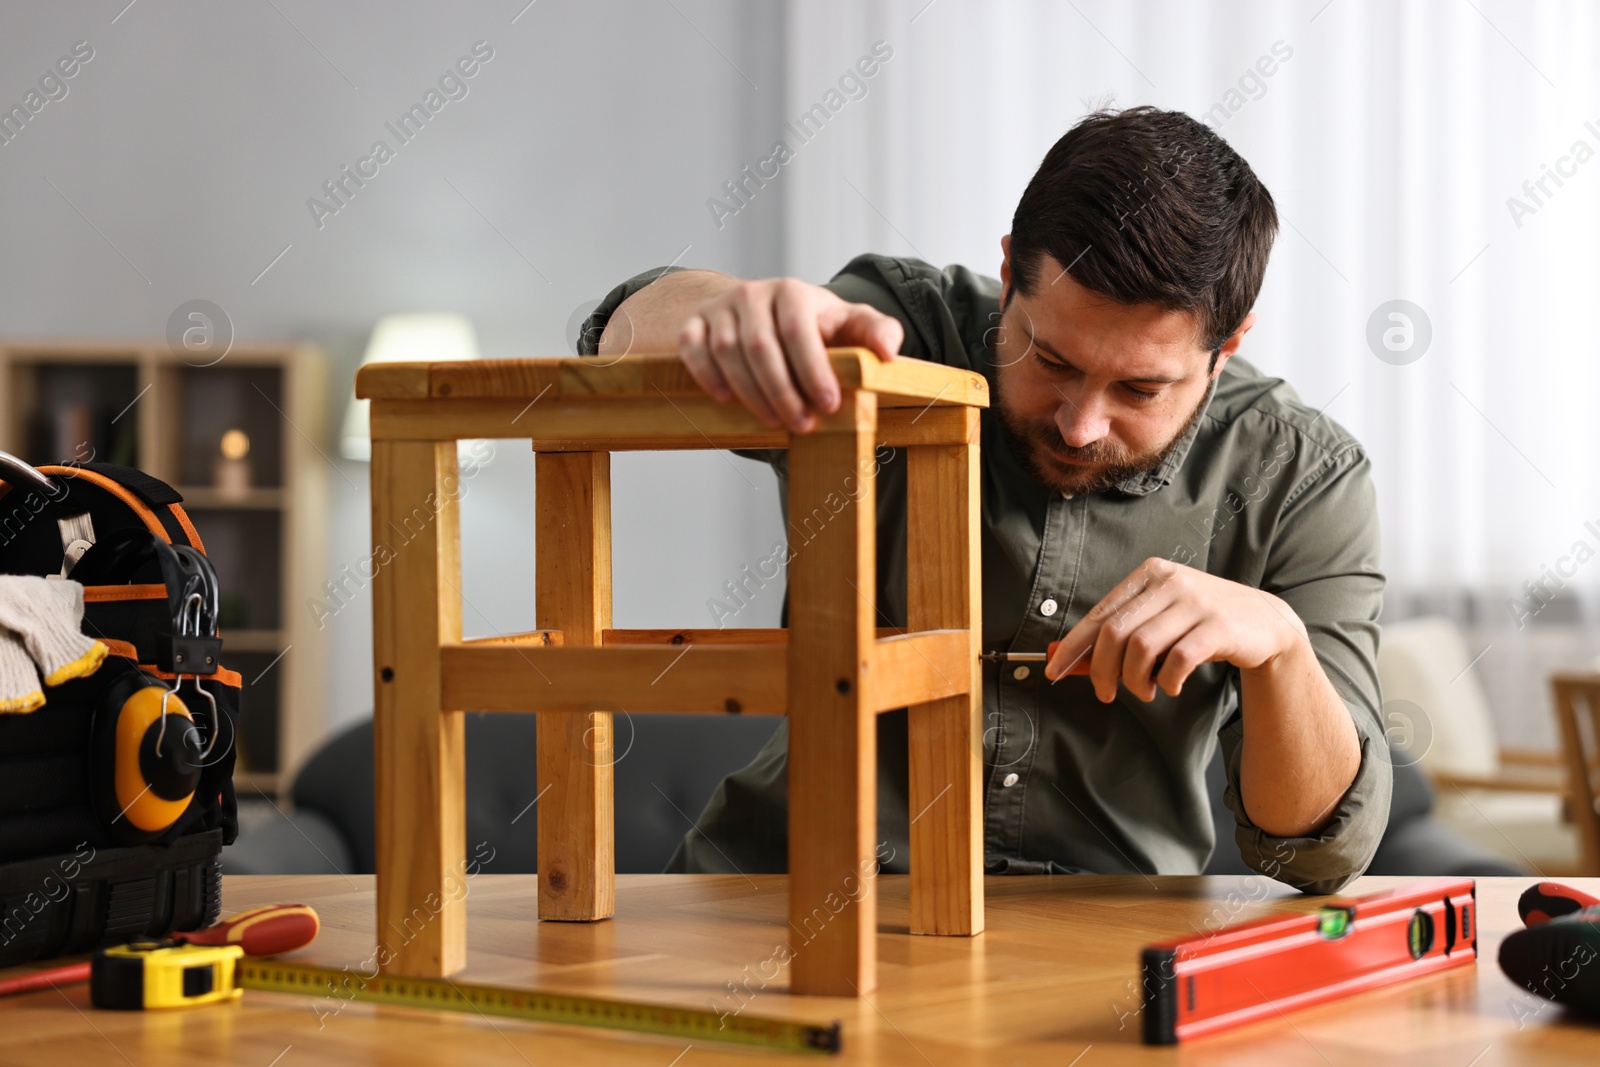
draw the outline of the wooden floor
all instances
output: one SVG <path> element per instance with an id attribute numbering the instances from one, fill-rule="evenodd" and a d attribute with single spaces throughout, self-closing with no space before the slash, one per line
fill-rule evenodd
<path id="1" fill-rule="evenodd" d="M 1222 921 L 1310 907 L 1316 903 L 1257 878 L 990 878 L 987 884 L 987 932 L 972 940 L 909 935 L 906 877 L 880 877 L 879 991 L 858 1001 L 787 996 L 782 976 L 762 989 L 759 977 L 786 938 L 784 879 L 770 876 L 625 876 L 618 879 L 616 919 L 594 925 L 531 922 L 534 877 L 481 875 L 467 882 L 470 961 L 464 979 L 732 1010 L 739 1006 L 727 985 L 749 983 L 746 1013 L 844 1023 L 844 1063 L 1083 1067 L 1123 1063 L 1362 1065 L 1397 1063 L 1481 1067 L 1507 1063 L 1592 1064 L 1600 1059 L 1600 1024 L 1586 1024 L 1512 987 L 1494 961 L 1499 938 L 1519 925 L 1514 901 L 1529 879 L 1480 879 L 1480 965 L 1330 1004 L 1177 1048 L 1153 1049 L 1139 1045 L 1135 959 L 1141 945 Z M 531 1024 L 508 1020 L 351 1004 L 320 1021 L 310 999 L 249 991 L 235 1004 L 162 1013 L 120 1014 L 92 1010 L 85 985 L 0 1000 L 0 1064 L 244 1064 L 267 1067 L 319 1064 L 636 1064 L 660 1067 L 742 1062 L 824 1062 L 819 1058 Z M 225 881 L 224 913 L 263 903 L 297 901 L 316 905 L 324 933 L 296 959 L 333 965 L 359 965 L 374 954 L 372 878 L 231 877 Z M 1373 891 L 1409 880 L 1370 878 L 1351 892 Z M 1600 883 L 1573 883 L 1600 894 Z"/>

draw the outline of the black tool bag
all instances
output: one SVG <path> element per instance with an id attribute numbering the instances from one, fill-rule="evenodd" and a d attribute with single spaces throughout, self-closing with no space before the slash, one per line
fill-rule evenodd
<path id="1" fill-rule="evenodd" d="M 233 777 L 241 685 L 239 675 L 221 666 L 215 576 L 177 491 L 138 470 L 109 464 L 33 468 L 0 451 L 0 573 L 69 578 L 84 585 L 84 633 L 105 643 L 111 651 L 95 673 L 44 689 L 46 704 L 27 714 L 0 714 L 0 967 L 213 924 L 220 911 L 220 849 L 238 833 Z"/>

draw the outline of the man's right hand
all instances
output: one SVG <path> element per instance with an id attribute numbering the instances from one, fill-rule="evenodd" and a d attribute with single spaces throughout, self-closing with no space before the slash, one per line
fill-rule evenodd
<path id="1" fill-rule="evenodd" d="M 696 382 L 716 399 L 725 402 L 736 397 L 769 427 L 787 426 L 792 432 L 806 433 L 815 427 L 817 416 L 838 410 L 841 391 L 824 349 L 830 347 L 861 346 L 872 350 L 885 362 L 894 358 L 905 338 L 902 322 L 865 304 L 846 302 L 825 288 L 789 278 L 737 282 L 695 306 L 677 333 L 677 348 Z M 664 278 L 637 294 L 659 286 Z"/>

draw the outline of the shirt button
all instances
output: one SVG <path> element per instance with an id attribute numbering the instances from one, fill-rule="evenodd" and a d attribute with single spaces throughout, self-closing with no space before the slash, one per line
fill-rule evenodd
<path id="1" fill-rule="evenodd" d="M 1002 781 L 1003 786 L 1008 788 L 1014 786 L 1019 781 L 1019 777 L 1015 772 L 1006 774 Z"/>
<path id="2" fill-rule="evenodd" d="M 1053 599 L 1045 599 L 1039 607 L 1040 613 L 1044 616 L 1049 617 L 1054 615 L 1058 608 L 1057 602 Z"/>
<path id="3" fill-rule="evenodd" d="M 1064 499 L 1069 500 L 1073 499 L 1074 494 L 1063 491 L 1061 495 Z"/>
<path id="4" fill-rule="evenodd" d="M 1030 674 L 1030 668 L 1025 665 L 1015 667 L 1013 672 L 1013 676 L 1017 681 L 1025 680 Z"/>

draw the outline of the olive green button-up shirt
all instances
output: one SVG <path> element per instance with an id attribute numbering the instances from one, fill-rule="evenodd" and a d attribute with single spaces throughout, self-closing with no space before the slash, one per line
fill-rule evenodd
<path id="1" fill-rule="evenodd" d="M 1209 388 L 1204 411 L 1161 465 L 1101 493 L 1065 496 L 1035 480 L 1001 434 L 994 408 L 981 415 L 983 648 L 998 651 L 1043 651 L 1146 558 L 1159 556 L 1277 595 L 1303 619 L 1318 660 L 1347 706 L 1360 736 L 1361 760 L 1355 779 L 1322 828 L 1306 837 L 1277 838 L 1252 824 L 1240 799 L 1242 727 L 1239 670 L 1226 662 L 1202 664 L 1178 694 L 1142 701 L 1121 686 L 1113 703 L 1099 702 L 1087 676 L 1047 682 L 1040 664 L 987 663 L 983 677 L 985 861 L 989 873 L 1199 873 L 1217 845 L 1203 772 L 1221 744 L 1237 847 L 1246 865 L 1308 892 L 1335 892 L 1365 870 L 1386 828 L 1392 783 L 1376 668 L 1383 575 L 1379 568 L 1379 530 L 1368 457 L 1346 429 L 1302 403 L 1292 388 L 1234 355 Z M 996 367 L 985 336 L 998 317 L 999 282 L 955 265 L 941 270 L 919 260 L 869 254 L 855 258 L 826 285 L 843 299 L 871 305 L 905 324 L 905 355 L 983 373 L 992 385 Z M 723 781 L 667 869 L 688 872 L 783 872 L 787 864 L 786 721 L 752 763 Z M 905 458 L 880 445 L 877 485 L 879 625 L 904 625 L 906 605 Z M 906 711 L 878 717 L 878 822 L 885 870 L 909 869 Z M 664 273 L 653 269 L 612 290 L 584 325 L 580 352 L 592 355 L 609 315 L 623 300 Z M 786 508 L 786 451 L 741 451 L 774 466 Z"/>

